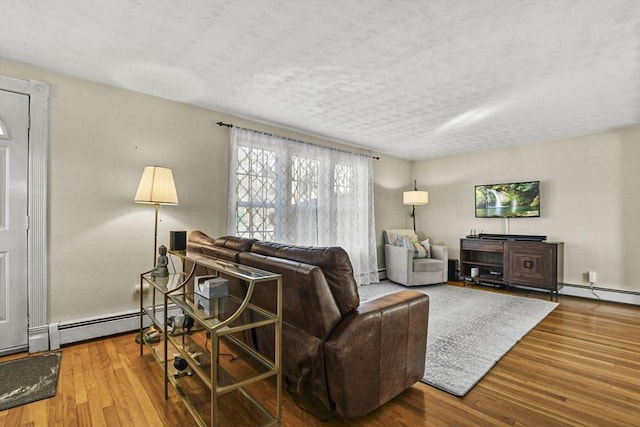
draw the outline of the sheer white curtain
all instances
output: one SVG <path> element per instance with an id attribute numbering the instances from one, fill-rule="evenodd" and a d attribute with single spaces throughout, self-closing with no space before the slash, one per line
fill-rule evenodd
<path id="1" fill-rule="evenodd" d="M 235 235 L 291 244 L 318 246 L 342 246 L 349 255 L 358 284 L 378 283 L 378 274 L 374 218 L 372 163 L 370 156 L 333 149 L 234 126 L 231 130 L 231 150 L 229 209 L 229 232 Z"/>

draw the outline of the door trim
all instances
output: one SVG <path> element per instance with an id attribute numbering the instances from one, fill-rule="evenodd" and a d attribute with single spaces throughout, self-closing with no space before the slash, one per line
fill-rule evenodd
<path id="1" fill-rule="evenodd" d="M 27 235 L 27 254 L 28 260 L 27 283 L 29 323 L 28 328 L 28 349 L 30 353 L 49 350 L 48 317 L 47 307 L 48 303 L 47 293 L 48 287 L 47 252 L 47 230 L 48 218 L 47 211 L 48 157 L 49 87 L 47 83 L 31 80 L 23 80 L 0 75 L 0 89 L 26 95 L 30 97 L 29 105 L 30 123 L 28 156 L 29 160 L 28 185 L 29 196 L 28 201 L 29 228 Z"/>

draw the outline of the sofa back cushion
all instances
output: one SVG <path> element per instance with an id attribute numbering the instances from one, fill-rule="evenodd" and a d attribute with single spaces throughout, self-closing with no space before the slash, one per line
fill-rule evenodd
<path id="1" fill-rule="evenodd" d="M 233 236 L 223 236 L 215 239 L 215 247 L 222 247 L 226 248 L 240 252 L 249 251 L 253 243 L 257 241 L 257 239 L 248 238 Z"/>
<path id="2" fill-rule="evenodd" d="M 289 245 L 271 242 L 257 241 L 251 246 L 251 252 L 263 255 L 292 260 L 320 267 L 342 316 L 357 308 L 360 301 L 351 263 L 346 251 L 340 247 L 310 247 Z"/>
<path id="3" fill-rule="evenodd" d="M 243 251 L 248 251 L 256 239 L 251 239 L 233 236 L 225 236 L 215 239 L 200 231 L 194 231 L 189 234 L 187 246 L 187 251 L 193 251 L 216 258 L 234 262 L 239 262 L 238 254 Z"/>
<path id="4" fill-rule="evenodd" d="M 250 266 L 282 275 L 283 287 L 283 321 L 320 339 L 325 340 L 342 317 L 322 271 L 319 267 L 295 261 L 247 252 L 243 252 L 239 255 L 241 263 Z M 252 301 L 262 307 L 266 309 L 275 311 L 275 284 L 258 283 L 255 288 Z"/>

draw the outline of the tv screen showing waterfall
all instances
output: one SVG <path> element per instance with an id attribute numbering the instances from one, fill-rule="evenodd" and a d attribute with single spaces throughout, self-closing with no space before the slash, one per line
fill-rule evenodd
<path id="1" fill-rule="evenodd" d="M 529 182 L 507 183 L 501 184 L 479 185 L 475 186 L 475 216 L 478 218 L 501 218 L 524 217 L 540 217 L 540 181 L 527 181 Z"/>

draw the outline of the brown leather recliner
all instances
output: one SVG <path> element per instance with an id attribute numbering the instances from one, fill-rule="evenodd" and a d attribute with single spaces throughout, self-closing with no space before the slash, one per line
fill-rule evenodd
<path id="1" fill-rule="evenodd" d="M 299 404 L 321 418 L 328 419 L 334 410 L 345 417 L 354 418 L 371 412 L 419 381 L 424 376 L 429 300 L 425 294 L 408 290 L 361 303 L 351 264 L 346 252 L 340 247 L 305 247 L 258 241 L 253 241 L 248 251 L 238 251 L 238 260 L 243 264 L 281 274 L 283 278 L 283 329 L 282 360 L 283 372 L 293 396 Z M 274 311 L 275 283 L 266 283 L 256 287 L 252 299 L 253 303 Z M 260 351 L 273 357 L 273 328 L 265 327 L 256 329 L 255 344 Z M 236 238 L 225 237 L 214 241 L 225 246 L 224 241 L 237 244 Z"/>

